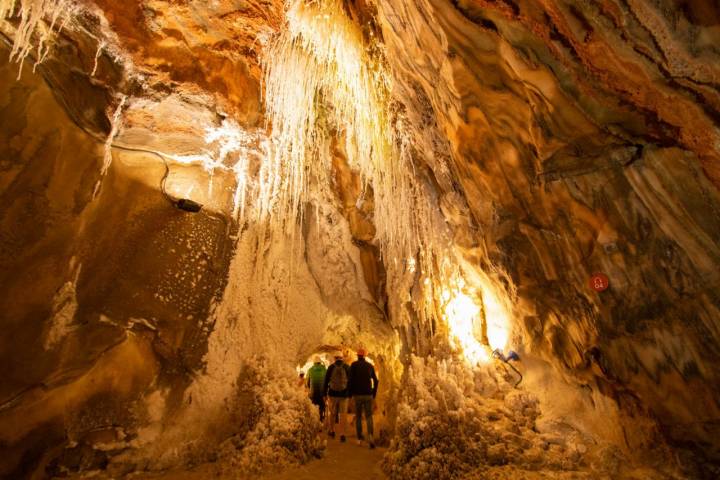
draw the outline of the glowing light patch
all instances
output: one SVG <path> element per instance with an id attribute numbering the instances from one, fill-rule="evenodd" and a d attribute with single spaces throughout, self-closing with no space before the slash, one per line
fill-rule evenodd
<path id="1" fill-rule="evenodd" d="M 490 346 L 493 350 L 499 348 L 505 351 L 509 338 L 509 317 L 506 310 L 494 288 L 486 284 L 482 286 L 482 294 L 488 340 Z"/>
<path id="2" fill-rule="evenodd" d="M 474 326 L 476 321 L 480 321 L 480 307 L 466 294 L 458 286 L 452 291 L 445 290 L 450 298 L 447 304 L 445 310 L 446 315 L 451 338 L 455 345 L 461 349 L 465 357 L 470 363 L 475 364 L 479 362 L 486 362 L 490 360 L 490 355 L 487 347 L 482 345 L 475 336 L 474 331 Z"/>
<path id="3" fill-rule="evenodd" d="M 444 303 L 444 313 L 448 325 L 451 342 L 459 349 L 470 363 L 486 362 L 490 360 L 490 351 L 499 348 L 505 351 L 509 338 L 510 322 L 506 305 L 502 302 L 495 286 L 484 275 L 472 276 L 470 286 L 456 271 L 447 282 L 451 287 L 442 289 L 440 296 Z"/>

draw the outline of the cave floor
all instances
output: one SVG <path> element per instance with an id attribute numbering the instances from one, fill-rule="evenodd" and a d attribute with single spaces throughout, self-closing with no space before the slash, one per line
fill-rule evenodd
<path id="1" fill-rule="evenodd" d="M 348 443 L 342 444 L 337 440 L 328 439 L 327 447 L 323 458 L 312 461 L 304 465 L 287 469 L 277 473 L 260 477 L 264 480 L 380 480 L 387 479 L 380 467 L 381 461 L 386 449 L 379 447 L 371 451 L 366 444 L 357 445 L 354 435 L 348 437 Z M 206 464 L 189 471 L 171 471 L 154 474 L 135 474 L 129 477 L 135 480 L 205 480 L 210 477 L 218 479 L 238 479 L 237 475 L 218 476 L 212 464 Z"/>
<path id="2" fill-rule="evenodd" d="M 381 448 L 370 450 L 366 444 L 360 446 L 356 444 L 354 436 L 348 438 L 348 443 L 342 444 L 337 440 L 328 440 L 328 445 L 323 458 L 298 467 L 292 468 L 271 476 L 263 477 L 267 480 L 335 480 L 339 479 L 348 480 L 370 480 L 385 479 L 386 477 L 382 472 L 380 465 L 385 449 Z"/>

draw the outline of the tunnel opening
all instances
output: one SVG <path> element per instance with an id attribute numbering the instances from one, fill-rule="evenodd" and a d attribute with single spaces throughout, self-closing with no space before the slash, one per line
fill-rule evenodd
<path id="1" fill-rule="evenodd" d="M 394 418 L 390 418 L 391 409 L 387 404 L 393 402 L 392 393 L 398 389 L 397 381 L 401 376 L 398 372 L 390 370 L 390 365 L 382 355 L 376 356 L 372 351 L 366 349 L 364 359 L 373 366 L 381 386 L 373 404 L 374 443 L 379 446 L 388 446 L 391 438 Z M 354 362 L 358 360 L 358 347 L 353 348 L 346 345 L 323 345 L 316 348 L 312 354 L 303 363 L 297 364 L 298 386 L 308 389 L 306 393 L 310 394 L 308 370 L 319 361 L 322 366 L 327 368 L 338 360 L 339 354 L 344 365 L 349 367 Z M 345 435 L 350 439 L 358 440 L 356 433 L 356 408 L 352 398 L 348 397 L 346 409 L 343 413 L 345 417 Z M 324 426 L 324 431 L 335 430 L 329 425 L 333 423 L 336 428 L 340 420 L 336 414 L 335 418 L 326 419 Z M 330 409 L 326 406 L 324 410 L 326 415 L 330 415 Z"/>

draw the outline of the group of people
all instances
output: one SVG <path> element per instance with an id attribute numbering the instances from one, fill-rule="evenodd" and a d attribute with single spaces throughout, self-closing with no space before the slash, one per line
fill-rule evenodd
<path id="1" fill-rule="evenodd" d="M 373 403 L 377 393 L 379 383 L 373 365 L 366 360 L 367 351 L 362 347 L 356 351 L 358 359 L 349 366 L 345 361 L 341 352 L 334 353 L 334 362 L 327 369 L 318 355 L 313 360 L 314 364 L 308 369 L 305 385 L 309 390 L 309 395 L 312 403 L 318 406 L 320 418 L 327 426 L 329 436 L 333 438 L 338 434 L 341 442 L 345 442 L 346 416 L 348 412 L 348 402 L 351 398 L 354 406 L 357 439 L 360 445 L 364 439 L 361 417 L 365 416 L 367 428 L 367 440 L 371 449 L 375 448 L 373 436 Z M 326 402 L 329 406 L 329 415 L 326 414 Z"/>

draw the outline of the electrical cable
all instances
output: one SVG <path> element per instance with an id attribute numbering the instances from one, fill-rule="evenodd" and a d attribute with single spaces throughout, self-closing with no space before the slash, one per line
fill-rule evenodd
<path id="1" fill-rule="evenodd" d="M 170 173 L 170 167 L 167 159 L 165 155 L 157 151 L 148 149 L 123 145 L 113 141 L 108 144 L 106 139 L 104 140 L 100 137 L 86 128 L 71 117 L 71 121 L 86 134 L 100 143 L 108 146 L 112 148 L 131 152 L 144 153 L 156 156 L 162 161 L 165 168 L 165 171 L 160 182 L 160 189 L 163 196 L 175 207 L 182 208 L 181 202 L 185 201 L 199 206 L 201 205 L 186 199 L 178 199 L 172 196 L 167 192 L 166 183 Z M 208 216 L 213 217 L 215 216 L 202 210 Z M 223 217 L 223 223 L 226 223 L 224 219 Z M 197 211 L 201 211 L 198 207 Z"/>
<path id="2" fill-rule="evenodd" d="M 87 129 L 73 114 L 67 114 L 71 121 L 76 126 L 83 132 L 104 146 L 121 150 L 132 152 L 144 153 L 156 156 L 162 161 L 165 168 L 165 171 L 160 182 L 160 190 L 164 198 L 175 207 L 187 211 L 195 213 L 202 213 L 206 218 L 218 221 L 225 226 L 226 236 L 229 236 L 232 228 L 232 223 L 228 216 L 202 208 L 202 205 L 189 199 L 180 198 L 180 199 L 175 198 L 168 193 L 166 187 L 166 183 L 170 173 L 170 166 L 165 155 L 157 151 L 124 145 L 111 141 L 108 144 L 108 138 L 103 138 Z M 0 41 L 5 44 L 8 48 L 12 49 L 13 43 L 11 38 L 7 36 L 4 32 L 0 32 Z M 30 52 L 29 57 L 36 60 L 34 55 Z M 48 79 L 44 80 L 49 84 Z M 221 246 L 225 242 L 220 242 Z"/>
<path id="3" fill-rule="evenodd" d="M 167 159 L 164 154 L 157 151 L 136 147 L 132 147 L 114 142 L 110 142 L 109 147 L 130 152 L 146 153 L 158 157 L 164 163 L 165 171 L 160 182 L 160 189 L 162 194 L 174 207 L 189 211 L 194 210 L 187 210 L 179 204 L 183 201 L 195 203 L 186 199 L 176 199 L 167 192 L 166 187 L 166 182 L 170 172 L 170 167 Z M 208 218 L 220 221 L 226 227 L 226 231 L 230 232 L 230 223 L 224 214 L 209 211 L 206 209 L 200 209 L 194 212 L 199 212 L 203 214 Z M 72 118 L 73 123 L 85 133 L 103 145 L 108 145 L 105 140 L 87 129 Z"/>
<path id="4" fill-rule="evenodd" d="M 519 380 L 515 383 L 514 387 L 517 388 L 520 383 L 522 382 L 523 378 L 523 376 L 520 371 L 513 366 L 513 365 L 508 362 L 506 362 L 504 363 L 508 366 L 519 375 Z"/>
<path id="5" fill-rule="evenodd" d="M 160 182 L 160 190 L 164 197 L 174 206 L 179 207 L 179 203 L 184 199 L 177 199 L 167 193 L 166 186 L 166 182 L 170 172 L 170 168 L 166 157 L 159 152 L 151 150 L 135 147 L 131 147 L 111 142 L 109 145 L 110 147 L 126 151 L 151 154 L 156 156 L 161 159 L 165 168 L 165 171 Z M 90 134 L 87 130 L 86 133 Z M 97 137 L 93 137 L 97 139 Z"/>
<path id="6" fill-rule="evenodd" d="M 130 147 L 112 142 L 108 145 L 113 148 L 126 151 L 151 154 L 161 159 L 165 168 L 165 171 L 160 183 L 160 189 L 162 194 L 169 202 L 175 206 L 177 206 L 178 199 L 175 198 L 168 194 L 166 188 L 166 182 L 170 172 L 170 168 L 166 157 L 162 154 L 156 151 L 135 147 Z M 87 133 L 92 136 L 92 134 L 86 130 L 82 129 Z M 93 136 L 96 140 L 100 141 L 97 137 Z"/>
<path id="7" fill-rule="evenodd" d="M 166 186 L 166 181 L 170 172 L 170 168 L 167 159 L 162 153 L 155 151 L 136 147 L 132 147 L 112 142 L 108 146 L 117 149 L 154 155 L 161 159 L 165 167 L 165 172 L 161 181 L 160 186 L 161 192 L 166 199 L 177 208 L 179 199 L 176 199 L 167 193 Z M 69 115 L 70 121 L 86 134 L 103 145 L 107 145 L 107 139 L 103 139 L 86 128 L 81 124 L 71 115 Z M 12 48 L 12 40 L 5 34 L 0 31 L 0 38 L 7 47 Z M 34 59 L 34 55 L 30 54 L 29 56 Z"/>
<path id="8" fill-rule="evenodd" d="M 519 376 L 519 380 L 514 384 L 514 388 L 517 388 L 522 381 L 523 379 L 523 375 L 512 365 L 509 362 L 505 361 L 501 361 L 501 364 L 505 370 L 506 373 L 510 373 L 507 371 L 507 367 L 509 367 Z"/>

